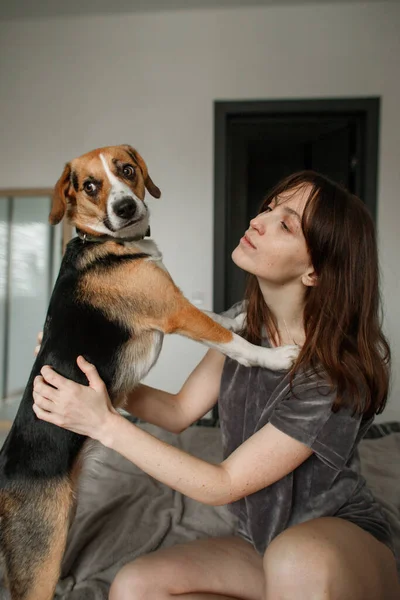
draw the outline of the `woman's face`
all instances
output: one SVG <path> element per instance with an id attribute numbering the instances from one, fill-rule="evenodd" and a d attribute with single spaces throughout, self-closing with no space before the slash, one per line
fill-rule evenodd
<path id="1" fill-rule="evenodd" d="M 256 276 L 259 280 L 272 285 L 282 286 L 296 281 L 301 282 L 305 285 L 313 285 L 310 278 L 313 269 L 301 226 L 302 215 L 311 190 L 311 186 L 302 186 L 302 187 L 284 192 L 269 205 L 267 209 L 250 221 L 250 226 L 231 255 L 235 264 L 242 269 Z"/>

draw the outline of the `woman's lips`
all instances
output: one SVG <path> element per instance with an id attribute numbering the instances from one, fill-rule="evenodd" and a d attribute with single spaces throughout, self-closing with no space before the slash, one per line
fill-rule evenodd
<path id="1" fill-rule="evenodd" d="M 240 243 L 247 247 L 254 249 L 256 248 L 245 234 L 240 240 Z"/>

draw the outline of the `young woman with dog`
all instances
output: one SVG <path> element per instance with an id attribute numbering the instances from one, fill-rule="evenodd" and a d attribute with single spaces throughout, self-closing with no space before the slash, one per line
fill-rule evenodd
<path id="1" fill-rule="evenodd" d="M 110 600 L 167 599 L 177 596 L 183 600 L 284 600 L 394 600 L 400 596 L 389 523 L 358 472 L 356 447 L 374 418 L 384 408 L 388 392 L 390 351 L 380 326 L 377 246 L 373 222 L 362 201 L 316 172 L 304 171 L 281 181 L 268 195 L 231 256 L 236 265 L 249 273 L 245 307 L 247 314 L 243 335 L 252 343 L 275 346 L 296 343 L 301 350 L 291 372 L 245 367 L 210 349 L 176 395 L 141 385 L 129 395 L 127 410 L 135 416 L 173 432 L 182 431 L 206 413 L 218 401 L 225 460 L 219 464 L 208 463 L 160 441 L 122 417 L 113 407 L 95 367 L 79 356 L 78 363 L 90 383 L 84 387 L 62 377 L 46 366 L 34 384 L 34 411 L 39 418 L 97 440 L 126 457 L 151 476 L 190 497 L 207 504 L 229 504 L 238 520 L 238 535 L 223 538 L 203 539 L 154 552 L 125 566 L 117 575 L 110 590 Z"/>

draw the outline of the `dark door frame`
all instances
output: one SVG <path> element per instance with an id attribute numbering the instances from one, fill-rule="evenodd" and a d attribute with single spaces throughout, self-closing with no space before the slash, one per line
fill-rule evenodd
<path id="1" fill-rule="evenodd" d="M 318 114 L 322 116 L 346 114 L 353 114 L 362 115 L 365 122 L 364 152 L 363 161 L 365 166 L 363 177 L 364 201 L 368 207 L 374 219 L 376 219 L 378 164 L 380 97 L 375 97 L 364 98 L 279 100 L 263 101 L 254 100 L 248 101 L 214 101 L 214 236 L 213 311 L 220 312 L 225 309 L 226 237 L 227 191 L 228 160 L 227 130 L 230 119 L 242 116 L 270 116 Z"/>

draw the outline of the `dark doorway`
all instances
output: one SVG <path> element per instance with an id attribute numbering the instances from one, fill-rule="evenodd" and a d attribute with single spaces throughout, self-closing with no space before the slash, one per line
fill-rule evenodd
<path id="1" fill-rule="evenodd" d="M 263 198 L 268 190 L 283 177 L 300 170 L 311 169 L 322 173 L 345 186 L 363 199 L 375 220 L 376 205 L 379 106 L 379 98 L 362 99 L 282 101 L 215 102 L 215 200 L 214 223 L 214 311 L 221 312 L 243 297 L 246 275 L 232 263 L 230 256 L 252 217 L 257 213 Z"/>

